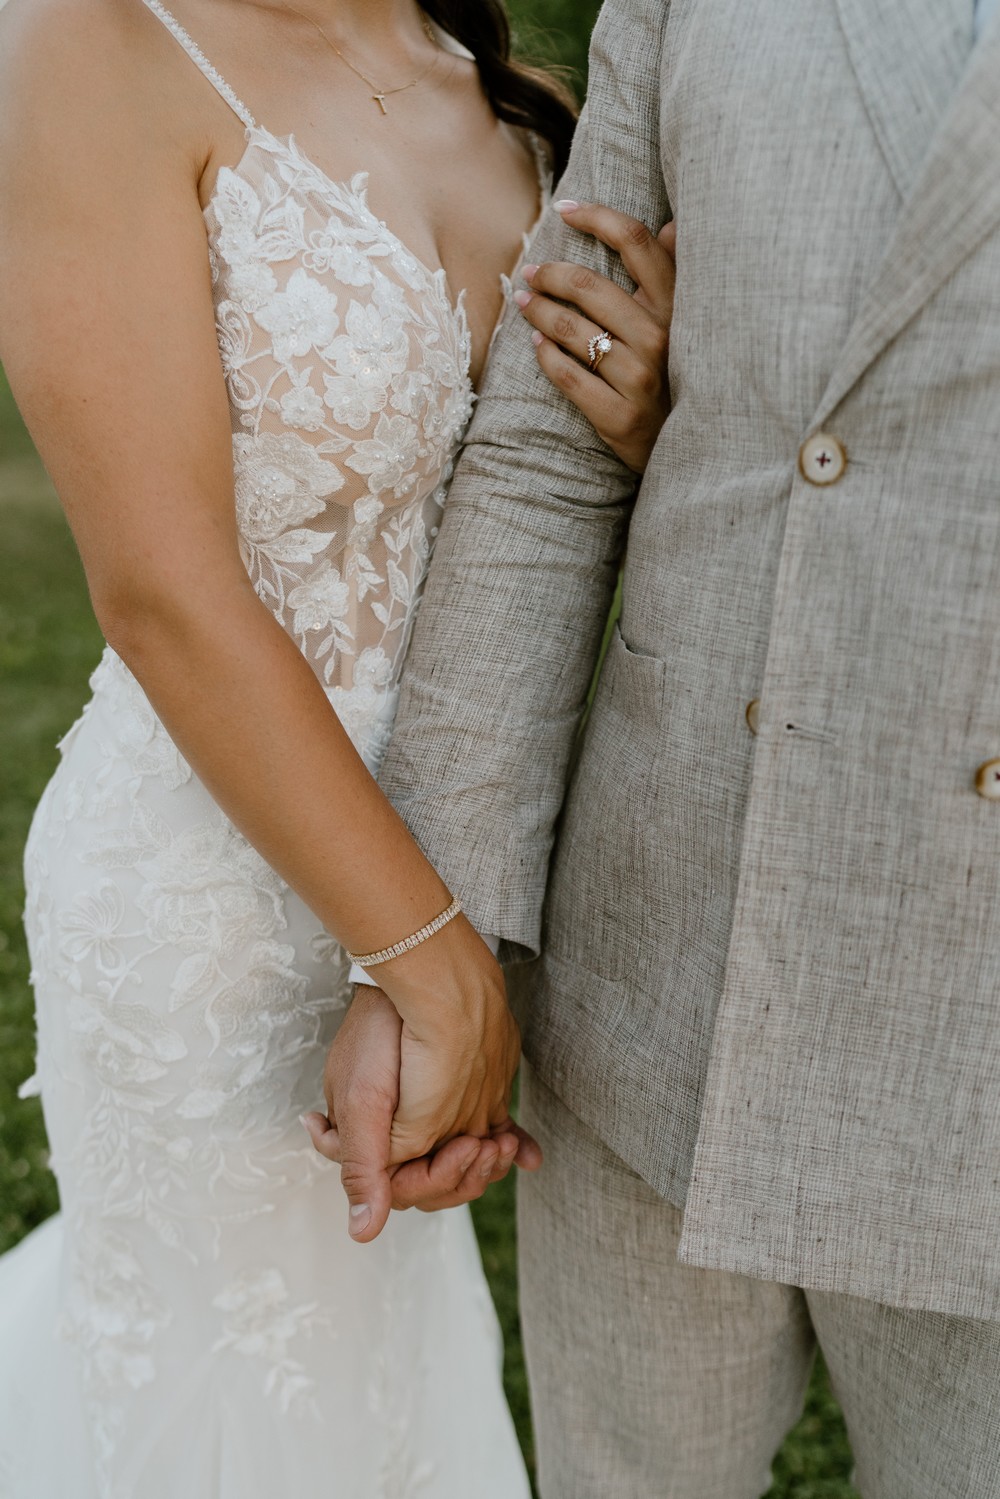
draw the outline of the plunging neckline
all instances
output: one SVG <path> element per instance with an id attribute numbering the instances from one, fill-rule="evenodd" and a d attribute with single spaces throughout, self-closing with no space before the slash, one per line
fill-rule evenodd
<path id="1" fill-rule="evenodd" d="M 246 146 L 236 166 L 221 169 L 202 214 L 207 216 L 219 199 L 219 179 L 226 170 L 249 186 L 244 167 L 257 138 L 275 155 L 283 154 L 314 174 L 321 187 L 335 197 L 339 195 L 349 198 L 400 252 L 409 258 L 439 293 L 467 350 L 465 380 L 474 395 L 478 385 L 472 378 L 472 338 L 465 302 L 468 288 L 463 288 L 457 298 L 451 292 L 445 267 L 432 270 L 388 225 L 373 214 L 367 202 L 368 171 L 359 172 L 346 182 L 334 179 L 297 145 L 293 132 L 279 137 L 263 127 L 179 21 L 160 0 L 142 0 L 148 10 L 157 16 L 243 125 Z M 548 167 L 539 138 L 529 130 L 528 139 L 535 163 L 538 192 L 538 212 L 532 224 L 521 236 L 524 248 L 542 220 L 550 195 Z M 475 60 L 473 55 L 438 25 L 432 22 L 443 48 Z M 479 376 L 484 375 L 489 356 L 506 311 L 506 294 L 496 322 L 486 345 Z M 524 254 L 523 249 L 509 272 L 501 274 L 500 282 L 506 293 Z"/>
<path id="2" fill-rule="evenodd" d="M 249 186 L 245 165 L 258 142 L 262 141 L 270 155 L 282 155 L 287 163 L 306 167 L 333 199 L 339 196 L 348 198 L 397 250 L 410 259 L 436 289 L 454 321 L 465 356 L 464 380 L 475 395 L 479 387 L 472 377 L 473 352 L 471 331 L 466 306 L 467 288 L 462 288 L 456 298 L 451 289 L 447 270 L 443 265 L 433 270 L 404 240 L 373 212 L 368 203 L 367 191 L 370 178 L 368 171 L 360 171 L 348 179 L 336 180 L 298 146 L 293 132 L 279 137 L 256 122 L 244 124 L 245 149 L 234 166 L 220 168 L 210 196 L 202 212 L 206 220 L 216 208 L 221 194 L 221 180 L 227 171 Z M 539 192 L 538 212 L 531 226 L 523 232 L 522 240 L 525 246 L 537 228 L 545 211 L 548 193 L 540 151 L 533 138 L 531 144 L 535 154 Z M 505 314 L 507 301 L 504 297 L 499 314 L 485 348 L 480 378 L 484 375 L 492 346 Z M 500 276 L 502 288 L 515 275 L 524 253 L 523 248 L 510 271 Z"/>
<path id="3" fill-rule="evenodd" d="M 263 140 L 271 156 L 281 154 L 289 164 L 306 167 L 329 193 L 331 200 L 339 196 L 348 198 L 395 248 L 411 259 L 428 280 L 438 289 L 454 320 L 467 349 L 465 377 L 470 386 L 472 358 L 471 339 L 465 306 L 466 290 L 462 290 L 456 298 L 450 290 L 446 268 L 442 266 L 434 270 L 397 234 L 372 212 L 367 200 L 368 171 L 359 172 L 349 179 L 338 180 L 332 177 L 298 146 L 293 133 L 279 137 L 257 123 L 243 126 L 246 146 L 235 166 L 221 168 L 202 214 L 207 218 L 216 208 L 221 195 L 221 180 L 227 171 L 249 185 L 245 165 L 259 140 Z"/>

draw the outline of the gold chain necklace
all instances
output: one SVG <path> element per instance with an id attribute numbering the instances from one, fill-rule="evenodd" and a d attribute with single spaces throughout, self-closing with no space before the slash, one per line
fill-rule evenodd
<path id="1" fill-rule="evenodd" d="M 440 56 L 435 57 L 427 67 L 415 78 L 408 83 L 391 89 L 380 88 L 374 81 L 350 60 L 315 20 L 291 5 L 283 7 L 310 23 L 346 66 L 372 90 L 372 99 L 379 107 L 384 117 L 388 113 L 385 102 L 388 97 L 410 90 L 423 81 L 437 65 Z M 440 51 L 440 44 L 427 16 L 421 12 L 422 27 L 427 37 Z"/>

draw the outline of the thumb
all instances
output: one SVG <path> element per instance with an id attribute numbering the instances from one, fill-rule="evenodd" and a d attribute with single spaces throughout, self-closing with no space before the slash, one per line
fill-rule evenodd
<path id="1" fill-rule="evenodd" d="M 389 1171 L 390 1140 L 394 1101 L 378 1091 L 366 1088 L 354 1090 L 339 1104 L 337 1124 L 339 1135 L 342 1183 L 349 1202 L 349 1233 L 357 1242 L 368 1243 L 377 1238 L 385 1226 L 392 1207 L 392 1189 Z"/>
<path id="2" fill-rule="evenodd" d="M 676 256 L 676 241 L 677 235 L 676 220 L 671 220 L 662 228 L 657 237 L 660 243 L 668 252 L 672 256 Z"/>

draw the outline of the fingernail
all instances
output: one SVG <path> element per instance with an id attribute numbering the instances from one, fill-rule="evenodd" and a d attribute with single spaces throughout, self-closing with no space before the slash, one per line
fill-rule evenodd
<path id="1" fill-rule="evenodd" d="M 490 1177 L 497 1164 L 498 1157 L 493 1157 L 488 1164 L 482 1165 L 480 1169 L 481 1176 L 485 1178 Z"/>
<path id="2" fill-rule="evenodd" d="M 308 1135 L 310 1133 L 306 1115 L 301 1113 L 298 1117 L 298 1121 Z"/>
<path id="3" fill-rule="evenodd" d="M 532 293 L 521 290 L 517 290 L 514 295 L 514 299 L 518 306 L 525 309 L 533 299 Z"/>
<path id="4" fill-rule="evenodd" d="M 370 1206 L 364 1204 L 351 1206 L 349 1230 L 351 1235 L 355 1237 L 364 1232 L 369 1225 L 372 1216 Z"/>
<path id="5" fill-rule="evenodd" d="M 544 340 L 544 336 L 539 331 L 535 330 L 532 334 L 532 342 L 537 347 L 541 345 Z"/>
<path id="6" fill-rule="evenodd" d="M 554 202 L 553 206 L 558 213 L 569 213 L 578 210 L 581 205 L 576 200 L 566 199 L 562 199 Z"/>
<path id="7" fill-rule="evenodd" d="M 521 274 L 523 279 L 531 284 L 539 268 L 537 264 L 528 264 L 523 266 Z"/>

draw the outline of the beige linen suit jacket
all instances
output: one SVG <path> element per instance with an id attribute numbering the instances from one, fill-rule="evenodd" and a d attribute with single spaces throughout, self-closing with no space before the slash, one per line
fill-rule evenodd
<path id="1" fill-rule="evenodd" d="M 537 371 L 528 329 L 513 313 L 501 336 L 451 495 L 418 624 L 383 784 L 480 927 L 533 954 L 525 1017 L 526 1052 L 547 1084 L 660 1194 L 686 1207 L 681 1257 L 691 1263 L 949 1313 L 1000 1318 L 1000 803 L 976 795 L 976 768 L 1000 753 L 1000 19 L 973 50 L 971 0 L 607 0 L 593 43 L 591 95 L 561 195 L 612 203 L 657 229 L 672 210 L 678 221 L 678 287 L 671 356 L 672 410 L 641 488 Z M 548 214 L 530 258 L 580 258 L 604 272 L 611 257 Z M 622 556 L 625 603 L 580 747 L 573 745 Z M 799 471 L 800 447 L 823 431 L 848 455 L 839 482 L 819 488 Z M 761 700 L 756 738 L 744 718 L 751 699 Z"/>

